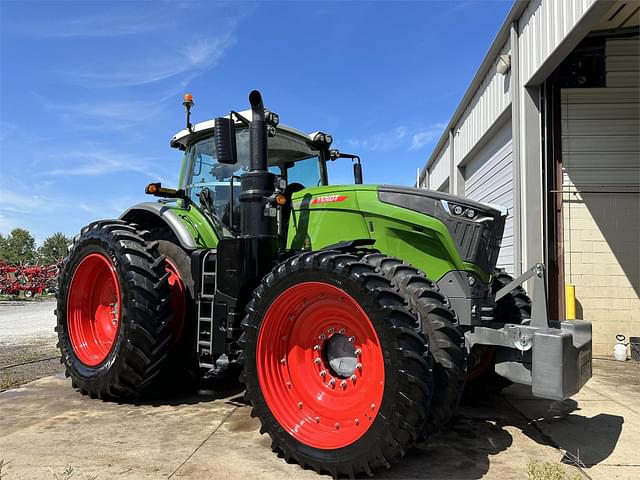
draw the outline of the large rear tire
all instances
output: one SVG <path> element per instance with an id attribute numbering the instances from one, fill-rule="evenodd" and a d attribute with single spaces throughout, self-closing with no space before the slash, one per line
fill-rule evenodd
<path id="1" fill-rule="evenodd" d="M 164 364 L 155 387 L 160 390 L 193 390 L 199 385 L 201 377 L 196 348 L 197 328 L 197 311 L 195 285 L 192 273 L 190 256 L 180 245 L 173 232 L 167 229 L 151 229 L 149 238 L 157 243 L 158 252 L 165 257 L 165 269 L 169 275 L 170 302 L 172 313 L 170 324 L 172 336 L 167 360 Z"/>
<path id="2" fill-rule="evenodd" d="M 60 274 L 56 313 L 57 321 L 58 344 L 67 375 L 71 377 L 73 385 L 83 393 L 93 397 L 128 399 L 141 396 L 159 372 L 168 352 L 171 336 L 168 274 L 165 270 L 163 256 L 157 251 L 157 244 L 146 240 L 147 232 L 120 220 L 106 220 L 93 223 L 84 228 L 76 238 Z"/>
<path id="3" fill-rule="evenodd" d="M 253 406 L 252 415 L 261 419 L 261 432 L 271 435 L 273 449 L 280 452 L 286 459 L 334 476 L 367 473 L 387 468 L 403 456 L 422 434 L 432 394 L 432 360 L 428 352 L 428 339 L 419 329 L 417 316 L 406 307 L 406 299 L 393 288 L 390 281 L 356 256 L 335 251 L 321 251 L 301 254 L 282 263 L 264 278 L 248 306 L 241 339 L 243 374 L 247 398 Z"/>
<path id="4" fill-rule="evenodd" d="M 434 392 L 424 434 L 425 438 L 439 430 L 451 420 L 458 406 L 464 389 L 467 358 L 463 334 L 457 327 L 454 313 L 451 309 L 448 300 L 439 292 L 439 288 L 426 277 L 424 273 L 398 259 L 388 257 L 379 253 L 365 255 L 363 261 L 379 269 L 384 276 L 389 279 L 404 297 L 408 298 L 410 307 L 420 316 L 423 332 L 429 337 L 430 351 L 434 358 Z"/>

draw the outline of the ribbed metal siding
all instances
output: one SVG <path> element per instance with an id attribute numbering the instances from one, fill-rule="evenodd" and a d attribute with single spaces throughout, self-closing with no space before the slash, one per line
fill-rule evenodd
<path id="1" fill-rule="evenodd" d="M 510 89 L 510 72 L 506 75 L 499 74 L 496 70 L 497 57 L 493 66 L 477 91 L 459 122 L 454 139 L 454 150 L 456 165 L 462 161 L 510 104 L 511 100 Z M 510 46 L 508 41 L 501 50 L 501 54 L 510 54 Z"/>
<path id="2" fill-rule="evenodd" d="M 524 86 L 575 26 L 597 0 L 532 0 L 520 18 L 519 23 L 520 81 Z"/>
<path id="3" fill-rule="evenodd" d="M 429 170 L 429 188 L 432 190 L 439 190 L 448 179 L 450 174 L 449 147 L 449 143 L 447 142 L 440 153 L 440 154 L 431 166 Z"/>
<path id="4" fill-rule="evenodd" d="M 640 42 L 637 36 L 632 38 L 608 40 L 606 44 L 606 82 L 607 88 L 615 87 L 636 89 L 636 94 L 640 83 Z"/>
<path id="5" fill-rule="evenodd" d="M 566 187 L 582 189 L 616 187 L 640 187 L 640 72 L 638 60 L 640 53 L 640 42 L 637 36 L 633 39 L 609 40 L 606 46 L 607 88 L 562 89 L 562 149 Z"/>
<path id="6" fill-rule="evenodd" d="M 514 244 L 513 229 L 513 195 L 512 140 L 511 122 L 510 118 L 496 133 L 490 141 L 476 153 L 471 161 L 464 167 L 465 187 L 465 196 L 470 199 L 482 202 L 501 205 L 509 209 L 509 214 L 506 221 L 500 253 L 498 259 L 498 266 L 506 268 L 509 273 L 514 274 L 514 255 L 513 248 Z"/>

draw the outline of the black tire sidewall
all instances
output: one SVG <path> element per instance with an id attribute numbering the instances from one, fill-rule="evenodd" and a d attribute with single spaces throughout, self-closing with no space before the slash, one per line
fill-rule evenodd
<path id="1" fill-rule="evenodd" d="M 58 317 L 57 322 L 60 345 L 63 360 L 75 381 L 83 388 L 82 382 L 110 382 L 111 372 L 118 369 L 119 364 L 125 357 L 126 340 L 131 334 L 131 314 L 134 308 L 131 293 L 126 281 L 127 275 L 127 262 L 119 252 L 118 244 L 109 241 L 109 237 L 93 235 L 94 231 L 82 237 L 71 253 L 64 265 L 60 281 L 57 309 Z M 116 338 L 111 350 L 103 362 L 95 366 L 88 366 L 79 359 L 72 346 L 68 327 L 67 308 L 69 291 L 73 276 L 80 262 L 88 255 L 94 253 L 101 254 L 110 260 L 116 271 L 121 300 L 120 322 Z"/>

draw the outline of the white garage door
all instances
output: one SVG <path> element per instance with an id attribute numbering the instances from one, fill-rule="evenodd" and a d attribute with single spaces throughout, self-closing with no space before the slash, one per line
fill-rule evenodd
<path id="1" fill-rule="evenodd" d="M 506 269 L 510 274 L 514 274 L 513 207 L 512 143 L 511 121 L 510 116 L 500 129 L 473 157 L 463 170 L 465 181 L 464 196 L 477 201 L 500 205 L 508 208 L 509 213 L 506 222 L 500 254 L 498 258 L 498 266 Z"/>

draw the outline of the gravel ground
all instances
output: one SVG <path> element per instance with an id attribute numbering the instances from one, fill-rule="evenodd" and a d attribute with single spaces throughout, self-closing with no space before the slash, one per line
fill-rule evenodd
<path id="1" fill-rule="evenodd" d="M 55 317 L 53 313 L 55 306 L 55 300 L 48 299 L 39 301 L 0 301 L 0 391 L 12 388 L 39 378 L 63 372 L 56 346 L 57 338 L 53 330 L 55 323 Z M 39 361 L 46 358 L 50 360 Z"/>
<path id="2" fill-rule="evenodd" d="M 54 315 L 55 303 L 55 299 L 47 299 L 35 301 L 4 301 L 0 302 L 0 345 L 13 344 L 28 344 L 35 341 L 49 339 L 55 336 L 54 329 L 56 319 Z"/>

